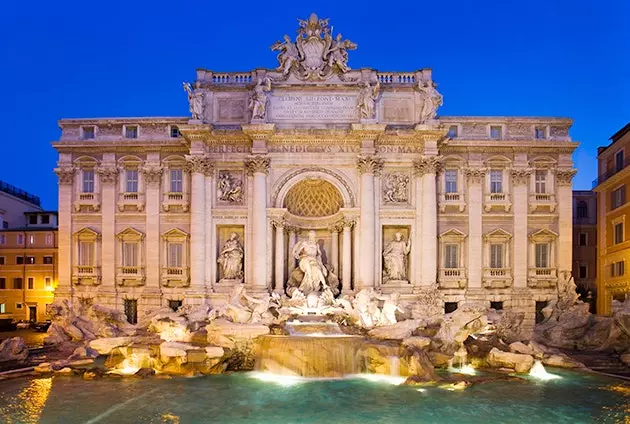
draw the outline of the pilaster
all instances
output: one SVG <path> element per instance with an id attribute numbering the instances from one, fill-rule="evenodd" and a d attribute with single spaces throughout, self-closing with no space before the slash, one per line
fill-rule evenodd
<path id="1" fill-rule="evenodd" d="M 483 196 L 483 184 L 485 180 L 486 168 L 468 168 L 463 172 L 467 180 L 468 190 L 468 260 L 467 264 L 468 270 L 468 288 L 473 290 L 482 288 L 482 220 Z"/>
<path id="2" fill-rule="evenodd" d="M 514 221 L 513 226 L 513 275 L 514 280 L 513 284 L 514 288 L 527 288 L 528 262 L 528 187 L 532 170 L 528 168 L 511 169 L 511 179 L 513 190 L 513 217 Z"/>
<path id="3" fill-rule="evenodd" d="M 157 296 L 159 301 L 161 263 L 160 258 L 160 201 L 161 197 L 160 190 L 160 183 L 162 178 L 163 168 L 155 164 L 143 166 L 140 170 L 142 174 L 146 187 L 145 205 L 146 219 L 146 240 L 145 244 L 146 252 L 146 272 L 146 285 L 143 291 L 148 291 L 149 296 Z M 152 304 L 157 303 L 152 300 Z M 153 306 L 159 306 L 159 302 L 158 304 Z"/>
<path id="4" fill-rule="evenodd" d="M 421 181 L 421 190 L 422 196 L 420 210 L 422 234 L 421 236 L 422 242 L 420 243 L 422 260 L 421 271 L 421 283 L 416 282 L 416 285 L 429 286 L 436 284 L 437 274 L 437 198 L 436 175 L 441 165 L 440 159 L 435 156 L 425 156 L 414 162 L 414 173 L 417 179 Z"/>
<path id="5" fill-rule="evenodd" d="M 361 180 L 360 213 L 360 253 L 359 276 L 357 283 L 357 290 L 369 287 L 374 287 L 375 283 L 375 235 L 375 174 L 381 173 L 382 165 L 382 160 L 373 156 L 366 156 L 360 155 L 357 160 L 357 165 Z"/>
<path id="6" fill-rule="evenodd" d="M 60 298 L 72 298 L 72 287 L 71 283 L 72 269 L 72 204 L 74 176 L 76 172 L 76 168 L 69 166 L 63 166 L 55 169 L 58 179 L 59 186 L 58 199 L 58 285 L 54 294 Z"/>
<path id="7" fill-rule="evenodd" d="M 117 308 L 115 296 L 116 290 L 115 284 L 116 276 L 116 242 L 115 237 L 116 231 L 115 224 L 116 202 L 116 186 L 118 174 L 118 169 L 114 163 L 106 163 L 97 168 L 97 171 L 101 185 L 101 232 L 102 236 L 101 261 L 102 283 L 98 290 L 105 305 Z"/>
<path id="8" fill-rule="evenodd" d="M 267 254 L 270 252 L 266 252 L 267 246 L 267 196 L 266 189 L 267 183 L 266 179 L 269 170 L 270 160 L 268 156 L 260 155 L 253 155 L 246 159 L 245 164 L 248 174 L 253 175 L 252 204 L 251 228 L 252 236 L 252 251 L 253 255 L 250 261 L 253 268 L 252 273 L 253 281 L 248 281 L 248 286 L 255 292 L 262 292 L 267 291 Z"/>
<path id="9" fill-rule="evenodd" d="M 557 189 L 557 206 L 559 228 L 558 247 L 558 272 L 566 271 L 571 272 L 572 268 L 572 251 L 573 245 L 572 241 L 573 229 L 573 222 L 572 218 L 573 210 L 572 187 L 572 180 L 577 171 L 571 168 L 558 168 L 554 170 Z"/>

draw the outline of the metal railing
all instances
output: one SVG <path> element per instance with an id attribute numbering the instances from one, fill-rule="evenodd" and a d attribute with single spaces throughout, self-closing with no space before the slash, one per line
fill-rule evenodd
<path id="1" fill-rule="evenodd" d="M 593 180 L 592 184 L 592 188 L 594 188 L 606 181 L 616 174 L 629 166 L 630 166 L 630 156 L 625 158 L 623 164 L 619 167 L 616 163 L 613 169 L 604 173 L 600 174 L 597 178 Z"/>

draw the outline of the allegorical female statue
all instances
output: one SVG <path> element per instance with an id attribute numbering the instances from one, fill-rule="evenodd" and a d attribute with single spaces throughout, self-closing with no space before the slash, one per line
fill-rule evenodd
<path id="1" fill-rule="evenodd" d="M 228 240 L 221 250 L 217 261 L 222 268 L 223 276 L 224 279 L 243 279 L 243 263 L 244 251 L 239 239 L 239 234 L 232 232 Z"/>
<path id="2" fill-rule="evenodd" d="M 203 120 L 203 110 L 204 92 L 199 90 L 193 90 L 190 83 L 184 83 L 183 86 L 188 95 L 189 105 L 189 109 L 191 113 L 193 120 Z"/>
<path id="3" fill-rule="evenodd" d="M 303 240 L 299 242 L 294 246 L 292 254 L 298 261 L 298 265 L 304 276 L 298 288 L 302 293 L 306 295 L 312 292 L 317 292 L 322 291 L 328 288 L 326 278 L 328 271 L 323 264 L 320 248 L 316 241 L 316 235 L 315 231 L 309 231 L 307 240 Z"/>
<path id="4" fill-rule="evenodd" d="M 375 109 L 376 102 L 380 89 L 380 85 L 378 81 L 373 87 L 367 82 L 364 83 L 359 92 L 358 102 L 357 106 L 359 110 L 361 118 L 368 119 L 372 119 L 375 117 L 376 107 Z"/>
<path id="5" fill-rule="evenodd" d="M 424 123 L 429 120 L 434 119 L 437 114 L 437 110 L 443 103 L 443 97 L 436 89 L 435 84 L 431 81 L 426 82 L 421 80 L 418 82 L 417 89 L 421 93 L 422 105 L 420 111 L 419 122 Z"/>
<path id="6" fill-rule="evenodd" d="M 388 243 L 383 252 L 384 264 L 383 278 L 384 282 L 391 280 L 407 280 L 407 256 L 410 252 L 410 240 L 404 241 L 401 233 L 397 232 L 394 236 L 394 239 Z"/>
<path id="7" fill-rule="evenodd" d="M 271 91 L 271 81 L 269 78 L 265 78 L 265 80 L 259 79 L 258 82 L 254 88 L 254 91 L 250 99 L 249 107 L 252 112 L 252 119 L 265 119 L 266 107 L 268 102 L 268 98 L 266 92 Z"/>

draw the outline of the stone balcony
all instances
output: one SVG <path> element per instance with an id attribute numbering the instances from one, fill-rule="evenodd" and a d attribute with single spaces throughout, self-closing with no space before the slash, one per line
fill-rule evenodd
<path id="1" fill-rule="evenodd" d="M 484 201 L 484 208 L 485 212 L 489 212 L 493 210 L 501 210 L 506 213 L 510 211 L 512 205 L 510 195 L 509 193 L 486 193 Z"/>
<path id="2" fill-rule="evenodd" d="M 463 193 L 439 193 L 439 206 L 440 212 L 444 213 L 447 209 L 452 210 L 458 211 L 460 213 L 464 212 L 466 205 Z"/>
<path id="3" fill-rule="evenodd" d="M 117 271 L 116 280 L 119 285 L 132 287 L 136 286 L 140 286 L 144 285 L 145 279 L 145 272 L 144 267 L 136 266 L 118 266 Z"/>
<path id="4" fill-rule="evenodd" d="M 135 210 L 139 212 L 143 212 L 145 205 L 145 197 L 144 193 L 136 192 L 123 192 L 119 194 L 119 199 L 117 204 L 119 212 L 123 212 L 129 210 Z"/>
<path id="5" fill-rule="evenodd" d="M 466 287 L 467 283 L 467 276 L 465 268 L 440 268 L 439 273 L 439 287 L 445 289 L 462 289 Z"/>
<path id="6" fill-rule="evenodd" d="M 82 265 L 80 266 L 74 266 L 72 276 L 72 282 L 77 285 L 85 285 L 90 286 L 99 285 L 101 282 L 101 271 L 100 267 L 94 266 L 86 266 Z"/>
<path id="7" fill-rule="evenodd" d="M 542 268 L 530 267 L 528 271 L 528 287 L 538 289 L 555 287 L 557 282 L 557 268 Z"/>
<path id="8" fill-rule="evenodd" d="M 189 196 L 187 193 L 177 192 L 168 192 L 163 195 L 162 207 L 165 212 L 176 210 L 180 210 L 183 212 L 188 212 L 189 208 Z"/>
<path id="9" fill-rule="evenodd" d="M 163 267 L 162 270 L 161 281 L 163 287 L 175 288 L 188 287 L 190 284 L 189 267 Z"/>
<path id="10" fill-rule="evenodd" d="M 76 199 L 74 203 L 74 212 L 100 212 L 100 199 L 98 193 L 82 193 L 76 193 Z"/>
<path id="11" fill-rule="evenodd" d="M 547 211 L 554 214 L 556 207 L 556 203 L 555 194 L 551 193 L 534 193 L 529 196 L 529 207 L 530 213 L 538 211 Z"/>
<path id="12" fill-rule="evenodd" d="M 482 284 L 484 288 L 491 289 L 498 289 L 507 288 L 511 286 L 513 281 L 512 272 L 511 268 L 491 268 L 487 267 L 483 269 L 483 275 Z"/>

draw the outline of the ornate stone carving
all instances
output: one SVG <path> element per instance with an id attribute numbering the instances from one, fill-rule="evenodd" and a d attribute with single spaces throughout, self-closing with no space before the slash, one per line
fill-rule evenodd
<path id="1" fill-rule="evenodd" d="M 193 90 L 190 83 L 183 83 L 183 86 L 188 95 L 189 106 L 189 110 L 192 116 L 192 120 L 203 120 L 204 104 L 204 91 L 197 89 Z"/>
<path id="2" fill-rule="evenodd" d="M 205 175 L 211 175 L 214 168 L 214 164 L 212 163 L 208 156 L 204 155 L 185 155 L 186 163 L 186 170 L 191 173 L 201 173 Z"/>
<path id="3" fill-rule="evenodd" d="M 372 86 L 366 81 L 360 89 L 359 94 L 357 101 L 357 108 L 359 109 L 360 117 L 363 119 L 374 119 L 376 111 L 376 100 L 379 94 L 380 90 L 380 85 L 378 81 Z"/>
<path id="4" fill-rule="evenodd" d="M 101 183 L 106 184 L 111 184 L 116 183 L 119 170 L 116 166 L 101 166 L 97 168 L 97 172 L 99 176 Z"/>
<path id="5" fill-rule="evenodd" d="M 431 81 L 427 81 L 419 80 L 416 89 L 420 93 L 421 101 L 419 116 L 419 123 L 424 123 L 435 118 L 438 109 L 443 103 L 443 97 L 436 89 L 436 84 Z"/>
<path id="6" fill-rule="evenodd" d="M 342 220 L 342 224 L 344 228 L 352 228 L 356 223 L 356 219 L 351 217 L 344 217 Z"/>
<path id="7" fill-rule="evenodd" d="M 378 175 L 382 169 L 383 165 L 383 160 L 378 158 L 374 156 L 360 155 L 357 160 L 357 167 L 360 174 L 369 173 L 373 174 Z"/>
<path id="8" fill-rule="evenodd" d="M 219 174 L 217 184 L 217 198 L 221 201 L 235 204 L 239 204 L 243 202 L 243 182 L 241 174 L 237 175 L 228 171 L 220 171 Z"/>
<path id="9" fill-rule="evenodd" d="M 434 156 L 425 156 L 420 159 L 416 160 L 413 165 L 415 174 L 419 176 L 423 176 L 424 174 L 431 173 L 436 174 L 441 168 L 442 163 L 442 159 L 438 157 Z"/>
<path id="10" fill-rule="evenodd" d="M 275 218 L 277 219 L 273 219 L 270 221 L 274 228 L 281 230 L 285 228 L 288 228 L 287 222 L 282 218 Z"/>
<path id="11" fill-rule="evenodd" d="M 556 178 L 556 181 L 559 186 L 571 186 L 573 178 L 577 172 L 577 170 L 572 168 L 557 168 L 554 170 Z"/>
<path id="12" fill-rule="evenodd" d="M 383 252 L 383 282 L 386 283 L 391 280 L 403 281 L 407 281 L 407 256 L 410 252 L 411 248 L 411 244 L 410 240 L 404 241 L 402 233 L 398 232 L 394 234 L 394 239 L 388 243 Z"/>
<path id="13" fill-rule="evenodd" d="M 300 27 L 294 44 L 288 35 L 284 35 L 284 42 L 278 41 L 271 46 L 271 50 L 279 52 L 278 57 L 279 65 L 277 69 L 285 79 L 292 72 L 298 78 L 302 80 L 325 80 L 334 73 L 342 75 L 348 72 L 351 68 L 347 65 L 348 57 L 347 51 L 356 49 L 357 45 L 348 40 L 343 40 L 340 33 L 334 40 L 328 25 L 328 19 L 321 20 L 313 12 L 308 20 L 298 20 Z"/>
<path id="14" fill-rule="evenodd" d="M 343 221 L 339 221 L 328 225 L 327 229 L 328 227 L 329 232 L 334 233 L 334 232 L 338 233 L 343 231 L 343 226 L 344 228 Z"/>
<path id="15" fill-rule="evenodd" d="M 464 175 L 469 183 L 474 183 L 478 184 L 483 182 L 485 178 L 487 170 L 486 168 L 466 168 L 464 171 Z"/>
<path id="16" fill-rule="evenodd" d="M 513 185 L 529 184 L 531 174 L 532 170 L 529 168 L 524 168 L 520 169 L 511 169 L 511 181 Z"/>
<path id="17" fill-rule="evenodd" d="M 72 185 L 74 181 L 74 176 L 77 168 L 70 166 L 62 166 L 64 167 L 55 168 L 54 171 L 57 176 L 59 181 L 59 185 Z"/>
<path id="18" fill-rule="evenodd" d="M 257 83 L 254 88 L 254 90 L 250 98 L 249 105 L 252 115 L 252 121 L 258 120 L 259 121 L 265 119 L 266 112 L 266 108 L 268 101 L 268 97 L 267 92 L 271 91 L 271 79 L 265 78 L 264 80 L 259 78 Z"/>
<path id="19" fill-rule="evenodd" d="M 389 173 L 384 176 L 383 183 L 383 199 L 385 203 L 392 203 L 396 204 L 401 203 L 405 203 L 409 201 L 409 184 L 410 180 L 408 175 L 404 173 L 396 172 L 394 173 Z"/>
<path id="20" fill-rule="evenodd" d="M 163 167 L 159 166 L 151 165 L 144 165 L 140 170 L 143 175 L 144 181 L 148 184 L 159 184 L 163 173 Z"/>
<path id="21" fill-rule="evenodd" d="M 248 174 L 252 175 L 256 173 L 261 173 L 268 174 L 269 170 L 270 163 L 270 159 L 268 156 L 258 155 L 254 155 L 249 157 L 245 160 L 245 164 Z"/>
<path id="22" fill-rule="evenodd" d="M 232 232 L 220 252 L 217 261 L 221 267 L 223 279 L 238 280 L 243 279 L 243 264 L 244 250 L 239 240 L 239 234 Z"/>

